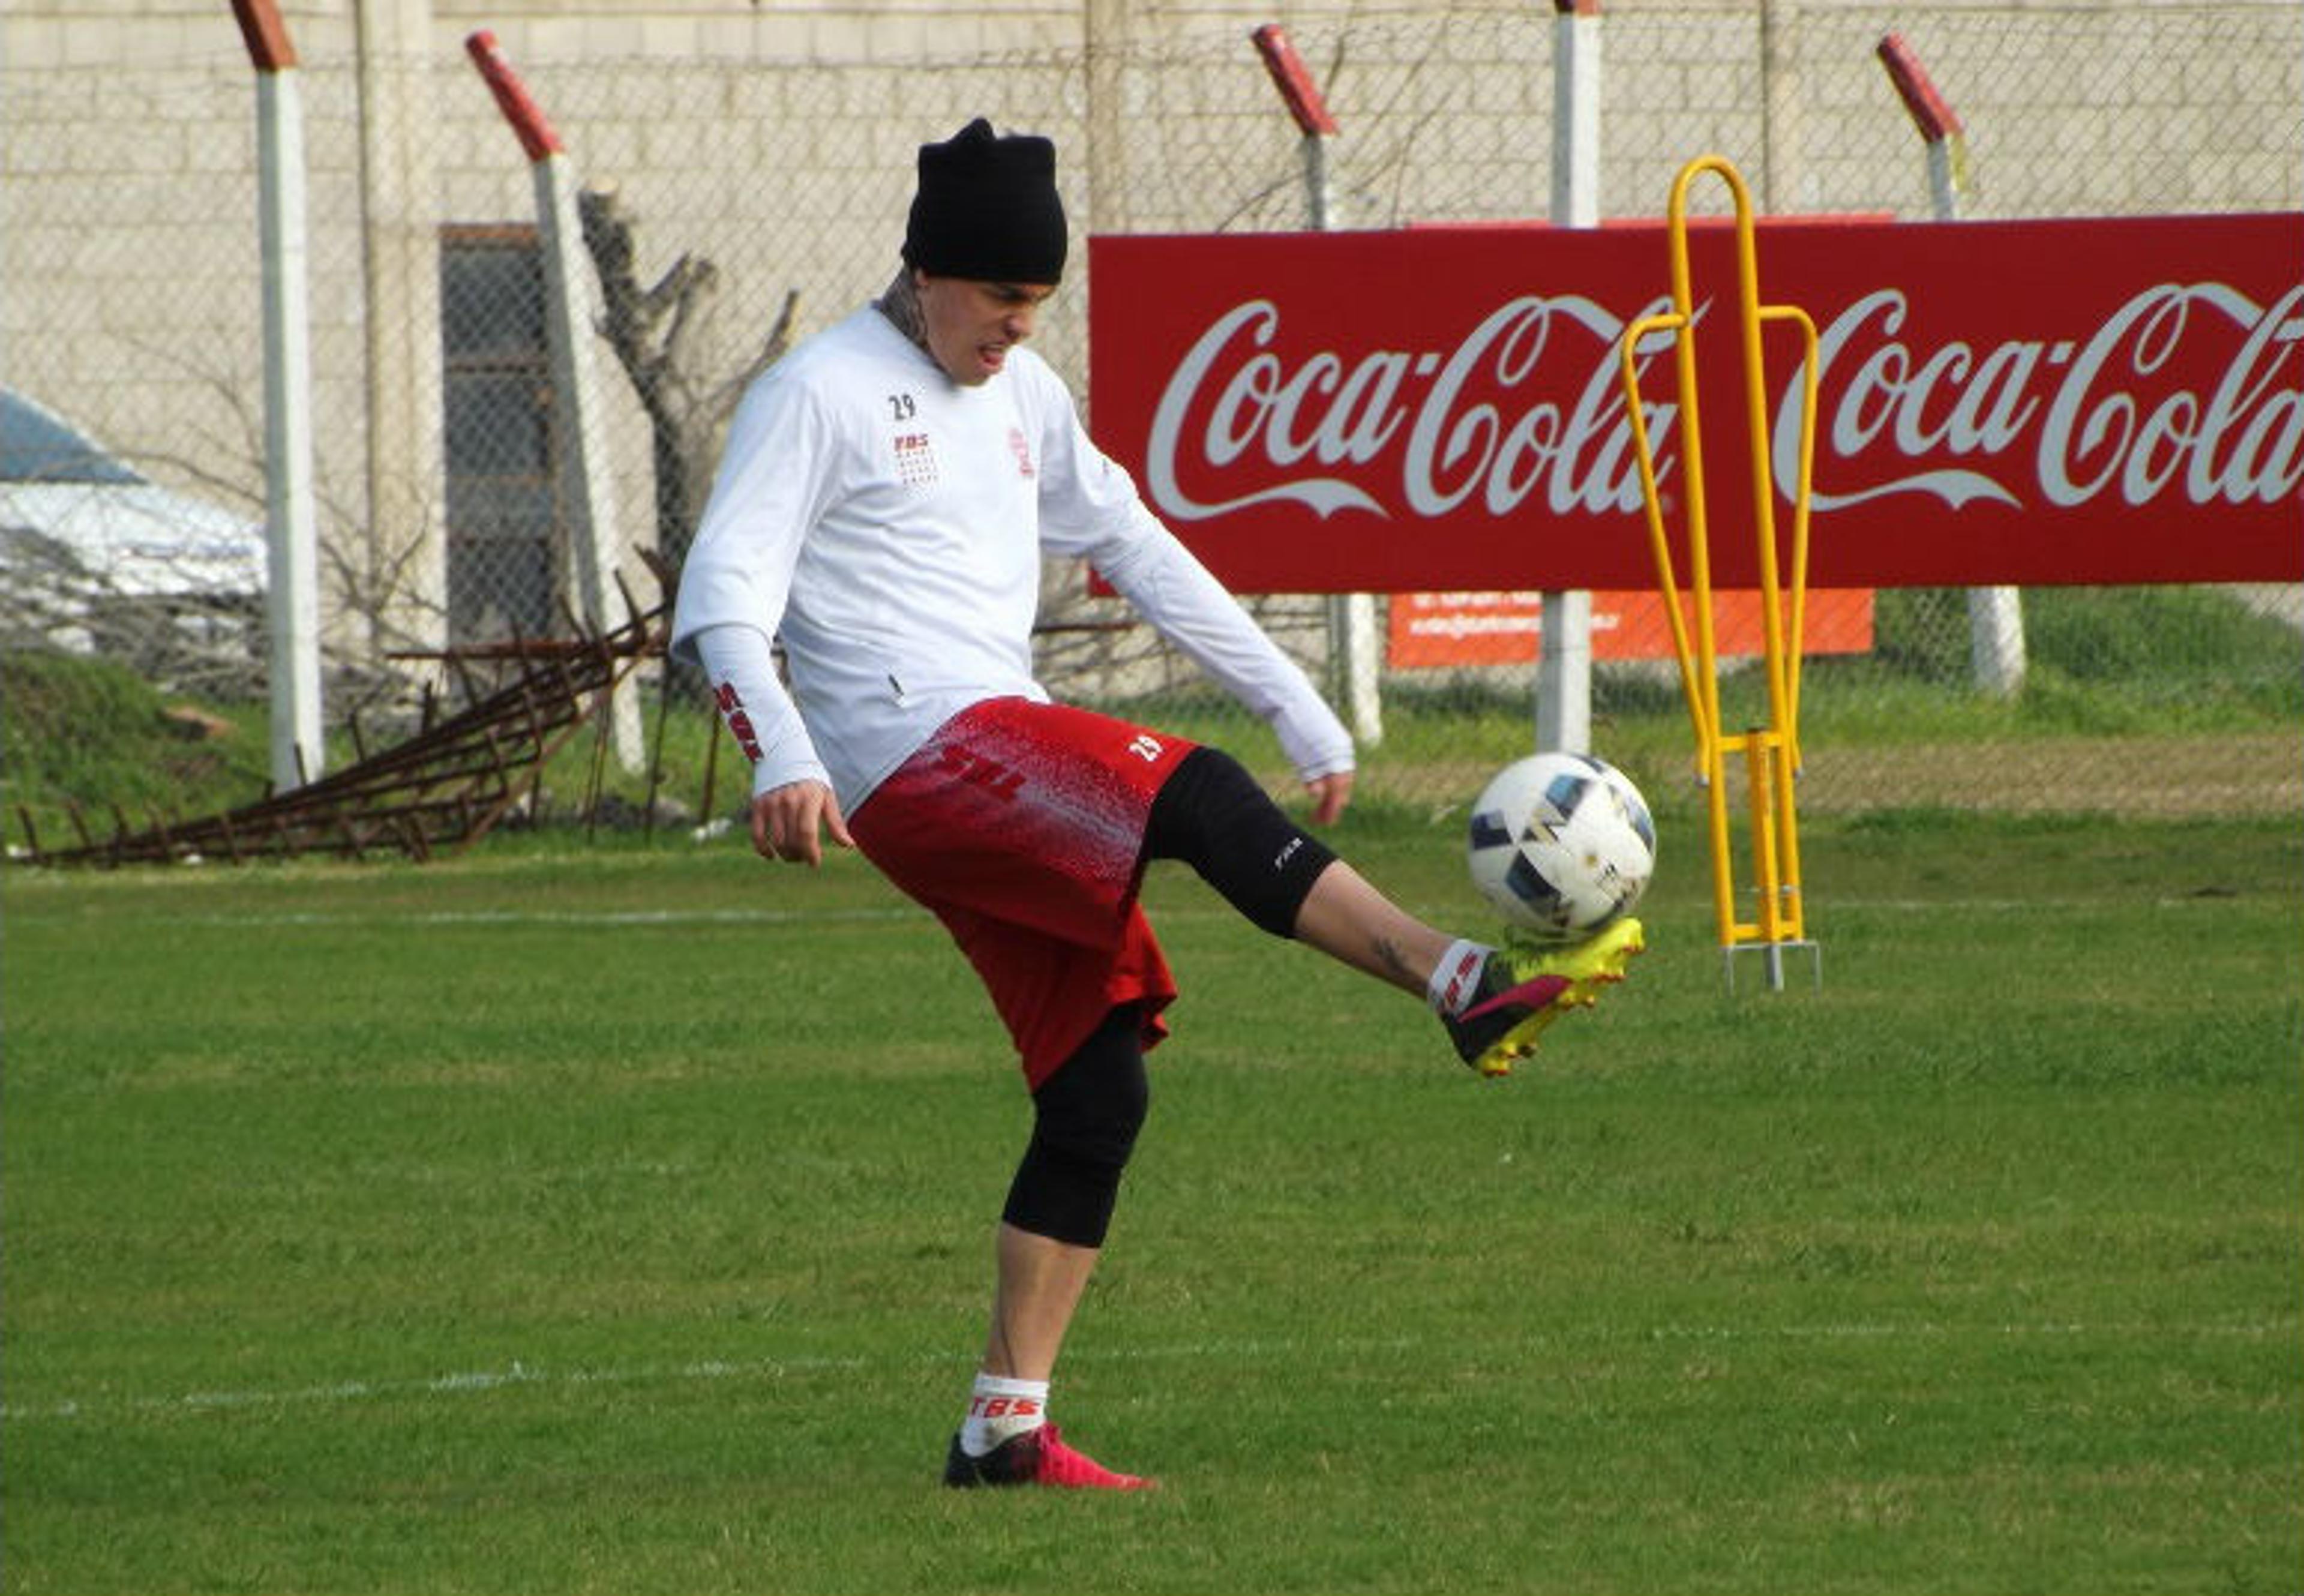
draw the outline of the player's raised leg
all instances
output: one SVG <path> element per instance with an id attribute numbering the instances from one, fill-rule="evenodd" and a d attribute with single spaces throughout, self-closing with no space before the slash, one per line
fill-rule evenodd
<path id="1" fill-rule="evenodd" d="M 1600 986 L 1622 978 L 1625 962 L 1639 947 L 1637 930 L 1581 956 L 1520 955 L 1499 961 L 1486 944 L 1454 938 L 1405 911 L 1276 806 L 1236 760 L 1216 750 L 1200 747 L 1178 764 L 1154 802 L 1147 833 L 1146 856 L 1186 862 L 1249 920 L 1275 935 L 1292 937 L 1363 972 L 1425 998 L 1447 1026 L 1461 1057 L 1485 1074 L 1507 1074 L 1512 1059 L 1525 1055 L 1558 1008 L 1589 1005 Z"/>
<path id="2" fill-rule="evenodd" d="M 1503 948 L 1451 938 L 1402 910 L 1341 859 L 1323 870 L 1298 913 L 1296 938 L 1356 968 L 1426 998 L 1440 1017 L 1462 1061 L 1487 1075 L 1508 1074 L 1515 1060 L 1532 1052 L 1541 1032 L 1567 1009 L 1592 1006 L 1602 988 L 1623 979 L 1629 961 L 1646 947 L 1638 921 L 1622 920 L 1597 938 L 1571 947 L 1538 949 L 1507 942 Z"/>

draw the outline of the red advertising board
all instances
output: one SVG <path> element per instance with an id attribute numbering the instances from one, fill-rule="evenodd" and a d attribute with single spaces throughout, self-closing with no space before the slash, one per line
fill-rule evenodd
<path id="1" fill-rule="evenodd" d="M 1633 318 L 1670 308 L 1668 240 L 1660 225 L 1574 231 L 1538 227 L 1091 239 L 1091 404 L 1100 444 L 1131 470 L 1148 501 L 1219 575 L 1240 591 L 1651 589 L 1656 580 L 1618 363 L 1620 335 Z M 1821 335 L 1809 574 L 1817 587 L 2295 580 L 2304 577 L 2304 215 L 2284 213 L 1995 223 L 1758 225 L 1759 299 L 1806 310 Z M 1713 225 L 1690 232 L 1706 493 L 1715 581 L 1724 589 L 1758 581 L 1731 228 Z M 1685 467 L 1673 356 L 1660 339 L 1641 352 L 1641 395 L 1675 538 Z M 1768 324 L 1763 360 L 1777 504 L 1789 504 L 1796 454 L 1799 343 L 1785 323 Z"/>

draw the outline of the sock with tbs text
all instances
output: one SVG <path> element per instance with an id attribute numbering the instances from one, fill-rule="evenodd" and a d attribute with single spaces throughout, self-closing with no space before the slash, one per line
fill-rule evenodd
<path id="1" fill-rule="evenodd" d="M 1010 1439 L 1038 1428 L 1045 1422 L 1049 1385 L 1047 1381 L 1031 1381 L 979 1373 L 976 1378 L 968 1413 L 961 1432 L 961 1448 L 970 1457 L 982 1457 Z"/>
<path id="2" fill-rule="evenodd" d="M 1446 1018 L 1456 1018 L 1475 999 L 1490 951 L 1486 946 L 1460 938 L 1450 945 L 1427 981 L 1427 1000 L 1436 1013 Z"/>

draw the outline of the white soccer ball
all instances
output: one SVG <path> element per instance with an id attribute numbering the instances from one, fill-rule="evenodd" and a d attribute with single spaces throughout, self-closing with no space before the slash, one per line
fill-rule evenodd
<path id="1" fill-rule="evenodd" d="M 1548 751 L 1523 759 L 1497 772 L 1475 803 L 1469 826 L 1468 859 L 1472 882 L 1514 929 L 1538 941 L 1580 942 L 1632 911 L 1653 874 L 1657 840 L 1649 809 L 1635 785 L 1616 768 L 1588 756 Z"/>

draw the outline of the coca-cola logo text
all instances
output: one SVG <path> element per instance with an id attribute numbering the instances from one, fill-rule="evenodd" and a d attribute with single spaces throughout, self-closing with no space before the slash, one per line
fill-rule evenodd
<path id="1" fill-rule="evenodd" d="M 1954 511 L 1975 503 L 2068 508 L 2109 495 L 2128 505 L 2279 503 L 2304 486 L 2304 285 L 2264 303 L 2225 284 L 2160 282 L 2137 291 L 2095 325 L 1985 344 L 1954 335 L 1928 344 L 1911 335 L 1912 301 L 1902 288 L 1879 288 L 1854 299 L 1819 328 L 1817 444 L 1811 506 L 1830 512 L 1897 495 L 1923 495 Z M 1143 464 L 1152 500 L 1169 517 L 1197 522 L 1270 504 L 1296 503 L 1325 518 L 1344 512 L 1434 519 L 1466 510 L 1498 517 L 1533 504 L 1555 514 L 1635 513 L 1642 497 L 1620 376 L 1619 344 L 1631 320 L 1667 308 L 1657 300 L 1622 316 L 1581 293 L 1507 299 L 1447 349 L 1287 350 L 1280 303 L 1267 296 L 1241 301 L 1213 318 L 1169 373 L 1155 408 Z M 1778 373 L 1771 467 L 1781 493 L 1796 481 L 1800 386 L 1796 369 Z M 1677 404 L 1643 395 L 1661 483 L 1675 474 Z M 1645 369 L 1669 346 L 1661 336 L 1639 353 Z"/>

